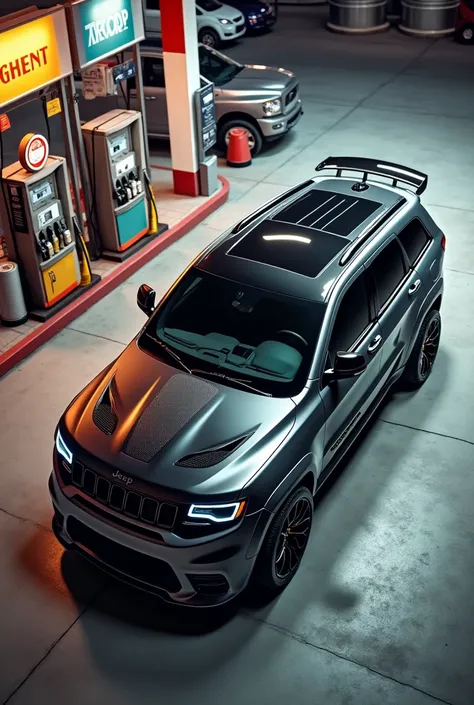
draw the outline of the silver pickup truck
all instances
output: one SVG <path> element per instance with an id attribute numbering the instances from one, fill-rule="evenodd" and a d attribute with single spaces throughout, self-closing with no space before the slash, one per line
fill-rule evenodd
<path id="1" fill-rule="evenodd" d="M 298 83 L 293 73 L 284 69 L 255 65 L 243 65 L 215 50 L 199 44 L 200 74 L 215 85 L 215 105 L 218 124 L 218 147 L 220 151 L 225 151 L 230 129 L 242 126 L 247 132 L 253 157 L 258 154 L 264 142 L 278 139 L 288 132 L 299 120 L 303 112 Z M 169 133 L 163 55 L 159 39 L 141 43 L 142 64 L 148 134 L 153 137 L 168 137 Z M 99 101 L 81 101 L 81 118 L 88 120 L 97 116 L 97 109 L 103 112 L 105 98 Z M 130 109 L 138 109 L 134 80 L 129 78 Z"/>

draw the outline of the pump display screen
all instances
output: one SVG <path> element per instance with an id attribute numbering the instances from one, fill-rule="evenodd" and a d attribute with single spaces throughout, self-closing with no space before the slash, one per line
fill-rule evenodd
<path id="1" fill-rule="evenodd" d="M 43 227 L 52 220 L 59 217 L 60 215 L 58 203 L 57 201 L 48 208 L 38 214 L 38 220 L 40 227 Z"/>
<path id="2" fill-rule="evenodd" d="M 120 134 L 110 139 L 109 144 L 109 153 L 111 157 L 117 156 L 127 151 L 128 151 L 128 136 L 126 132 Z"/>
<path id="3" fill-rule="evenodd" d="M 47 180 L 40 183 L 30 188 L 30 192 L 31 202 L 33 206 L 42 201 L 46 199 L 53 195 L 53 185 L 51 180 Z"/>

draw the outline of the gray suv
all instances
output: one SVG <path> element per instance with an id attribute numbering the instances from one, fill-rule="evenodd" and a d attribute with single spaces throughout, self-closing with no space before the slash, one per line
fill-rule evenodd
<path id="1" fill-rule="evenodd" d="M 307 545 L 313 519 L 313 498 L 395 382 L 414 390 L 430 376 L 440 342 L 445 237 L 419 201 L 428 177 L 404 166 L 351 157 L 327 159 L 317 167 L 317 177 L 297 186 L 243 220 L 199 255 L 156 306 L 152 288 L 141 285 L 137 303 L 149 318 L 130 346 L 77 396 L 59 422 L 55 439 L 54 468 L 49 484 L 54 510 L 53 530 L 62 544 L 84 554 L 114 575 L 175 602 L 201 607 L 226 602 L 251 584 L 271 596 L 285 587 L 294 576 Z"/>
<path id="2" fill-rule="evenodd" d="M 284 69 L 261 66 L 243 65 L 215 50 L 201 44 L 198 49 L 201 75 L 215 85 L 215 104 L 218 127 L 218 148 L 225 152 L 229 132 L 234 126 L 246 129 L 253 157 L 258 154 L 264 142 L 278 139 L 288 132 L 299 120 L 303 112 L 298 83 L 293 73 Z M 168 137 L 169 133 L 163 56 L 159 41 L 149 41 L 141 44 L 144 90 L 147 107 L 146 113 L 148 133 L 156 137 Z M 136 93 L 132 84 L 131 95 L 131 109 L 137 109 Z"/>

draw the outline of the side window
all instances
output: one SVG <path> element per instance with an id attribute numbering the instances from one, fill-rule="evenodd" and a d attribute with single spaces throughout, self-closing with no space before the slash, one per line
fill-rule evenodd
<path id="1" fill-rule="evenodd" d="M 149 87 L 160 87 L 164 88 L 165 86 L 164 66 L 163 59 L 158 57 L 144 57 L 143 62 L 143 78 L 144 86 Z"/>
<path id="2" fill-rule="evenodd" d="M 430 239 L 429 236 L 420 220 L 414 219 L 399 233 L 398 238 L 406 252 L 411 265 L 412 267 L 426 246 Z"/>
<path id="3" fill-rule="evenodd" d="M 404 278 L 406 274 L 405 262 L 402 250 L 397 240 L 392 240 L 382 251 L 373 262 L 371 267 L 374 277 L 377 290 L 380 309 L 384 306 L 395 290 Z"/>
<path id="4" fill-rule="evenodd" d="M 360 336 L 370 323 L 370 314 L 365 275 L 361 274 L 351 285 L 344 295 L 337 312 L 335 321 L 328 349 L 329 359 L 332 367 L 337 352 L 347 352 Z"/>

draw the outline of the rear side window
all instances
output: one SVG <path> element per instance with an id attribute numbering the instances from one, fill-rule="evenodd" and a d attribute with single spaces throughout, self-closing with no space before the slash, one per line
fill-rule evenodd
<path id="1" fill-rule="evenodd" d="M 370 315 L 365 276 L 361 274 L 351 285 L 344 295 L 338 310 L 328 349 L 331 363 L 333 365 L 336 352 L 347 352 L 360 336 L 370 323 Z"/>
<path id="2" fill-rule="evenodd" d="M 419 219 L 414 219 L 399 233 L 398 237 L 407 254 L 411 266 L 413 266 L 416 261 L 426 246 L 430 239 L 430 237 Z"/>
<path id="3" fill-rule="evenodd" d="M 383 307 L 404 278 L 406 274 L 405 261 L 401 247 L 397 240 L 392 240 L 382 251 L 373 262 L 371 266 L 378 295 L 379 307 Z"/>

